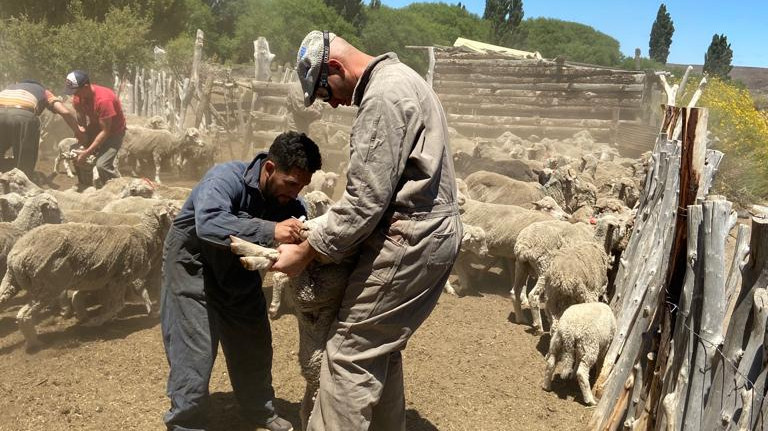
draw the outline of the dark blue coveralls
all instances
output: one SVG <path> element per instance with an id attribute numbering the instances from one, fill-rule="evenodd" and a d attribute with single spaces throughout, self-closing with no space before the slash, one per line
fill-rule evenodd
<path id="1" fill-rule="evenodd" d="M 222 347 L 234 393 L 246 418 L 258 424 L 264 424 L 275 416 L 271 373 L 272 355 L 271 332 L 259 273 L 245 270 L 229 248 L 229 234 L 263 245 L 273 245 L 275 224 L 292 216 L 298 217 L 306 213 L 303 203 L 297 199 L 284 206 L 268 205 L 258 187 L 260 168 L 267 155 L 262 152 L 248 165 L 243 162 L 228 162 L 212 167 L 191 193 L 175 220 L 165 240 L 163 286 L 161 305 L 161 324 L 166 354 L 171 368 L 166 390 L 172 404 L 164 419 L 169 430 L 205 430 L 209 382 L 219 342 Z"/>

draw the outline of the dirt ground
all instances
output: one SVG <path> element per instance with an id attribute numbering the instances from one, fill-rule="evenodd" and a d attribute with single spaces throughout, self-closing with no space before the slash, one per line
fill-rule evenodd
<path id="1" fill-rule="evenodd" d="M 407 407 L 407 429 L 413 431 L 444 430 L 559 430 L 584 429 L 592 410 L 583 406 L 576 381 L 555 381 L 553 392 L 545 392 L 540 387 L 545 365 L 543 357 L 549 338 L 533 336 L 527 326 L 514 324 L 511 300 L 499 291 L 472 297 L 457 298 L 444 294 L 432 315 L 414 335 L 404 353 L 404 366 Z M 71 319 L 49 317 L 37 326 L 46 347 L 35 353 L 27 353 L 15 323 L 15 314 L 25 301 L 22 293 L 0 315 L 0 430 L 164 430 L 162 416 L 170 404 L 164 392 L 168 369 L 163 349 L 158 318 L 147 316 L 138 304 L 127 306 L 116 320 L 97 328 L 80 327 Z M 278 411 L 297 426 L 299 405 L 304 385 L 297 362 L 298 340 L 296 319 L 290 314 L 273 321 L 274 366 L 273 371 Z M 220 352 L 210 383 L 212 398 L 212 430 L 252 430 L 240 417 Z M 55 187 L 66 188 L 72 184 L 66 177 L 58 176 L 54 180 Z M 50 173 L 50 160 L 43 160 L 37 168 Z M 192 182 L 169 179 L 167 184 L 192 186 Z"/>

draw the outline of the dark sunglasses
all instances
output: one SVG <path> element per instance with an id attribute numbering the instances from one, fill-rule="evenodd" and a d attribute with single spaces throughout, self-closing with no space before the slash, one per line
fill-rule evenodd
<path id="1" fill-rule="evenodd" d="M 328 64 L 329 58 L 329 35 L 328 31 L 323 31 L 323 41 L 324 45 L 323 52 L 320 76 L 315 91 L 315 97 L 320 99 L 325 102 L 329 102 L 333 96 L 331 88 L 328 83 L 329 68 Z"/>

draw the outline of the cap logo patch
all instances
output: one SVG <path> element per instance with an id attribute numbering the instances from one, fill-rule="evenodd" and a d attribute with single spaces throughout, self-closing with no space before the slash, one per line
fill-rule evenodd
<path id="1" fill-rule="evenodd" d="M 299 57 L 302 58 L 304 57 L 307 51 L 307 47 L 306 46 L 302 46 L 299 51 Z"/>

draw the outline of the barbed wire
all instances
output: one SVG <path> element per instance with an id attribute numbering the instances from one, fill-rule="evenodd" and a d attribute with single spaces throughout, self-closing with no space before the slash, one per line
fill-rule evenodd
<path id="1" fill-rule="evenodd" d="M 691 313 L 686 313 L 676 304 L 665 300 L 665 303 L 671 307 L 668 312 L 673 313 L 679 310 L 678 319 L 683 319 L 679 321 L 693 336 L 701 342 L 707 344 L 711 347 L 714 347 L 715 352 L 723 359 L 723 363 L 728 365 L 734 370 L 735 374 L 741 377 L 748 385 L 742 385 L 752 390 L 756 387 L 756 383 L 747 376 L 740 372 L 738 367 L 733 360 L 727 357 L 720 347 L 720 343 L 716 343 L 703 336 L 686 323 L 684 319 L 688 317 Z M 755 405 L 755 403 L 762 404 L 762 400 L 766 397 L 762 394 L 757 394 L 753 393 L 752 404 Z M 750 414 L 753 414 L 754 409 L 751 409 Z M 738 386 L 734 389 L 738 390 L 740 386 Z M 709 403 L 709 399 L 707 399 L 707 403 Z"/>

